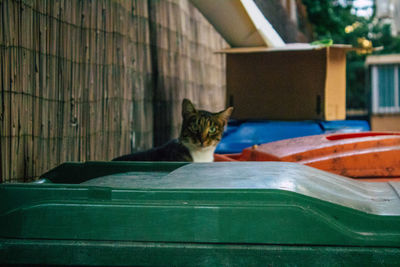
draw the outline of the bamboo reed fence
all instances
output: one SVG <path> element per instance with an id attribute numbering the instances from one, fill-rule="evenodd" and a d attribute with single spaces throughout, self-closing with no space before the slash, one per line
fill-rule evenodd
<path id="1" fill-rule="evenodd" d="M 29 181 L 64 161 L 109 160 L 116 156 L 138 150 L 146 149 L 178 135 L 181 121 L 180 102 L 186 96 L 201 108 L 216 110 L 224 108 L 225 72 L 224 58 L 212 51 L 228 46 L 200 13 L 186 0 L 0 0 L 0 104 L 0 178 L 1 182 Z"/>
<path id="2" fill-rule="evenodd" d="M 225 104 L 225 61 L 223 56 L 218 56 L 213 53 L 217 48 L 227 48 L 226 44 L 213 28 L 195 8 L 186 1 L 176 0 L 172 1 L 150 1 L 150 32 L 152 37 L 152 55 L 156 55 L 157 59 L 154 63 L 156 84 L 154 88 L 154 111 L 155 115 L 154 128 L 155 133 L 169 133 L 159 135 L 155 134 L 154 145 L 159 145 L 167 141 L 170 137 L 179 135 L 181 119 L 181 100 L 185 97 L 191 99 L 197 107 L 214 111 L 224 108 Z"/>

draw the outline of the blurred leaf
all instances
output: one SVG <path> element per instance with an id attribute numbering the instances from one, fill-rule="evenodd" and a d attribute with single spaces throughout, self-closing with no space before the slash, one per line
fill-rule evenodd
<path id="1" fill-rule="evenodd" d="M 323 39 L 325 40 L 320 40 L 312 42 L 311 45 L 315 45 L 327 47 L 331 46 L 333 44 L 333 40 L 331 39 Z"/>

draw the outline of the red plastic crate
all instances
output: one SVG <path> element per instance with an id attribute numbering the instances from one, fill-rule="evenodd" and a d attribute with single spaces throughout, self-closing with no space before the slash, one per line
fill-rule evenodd
<path id="1" fill-rule="evenodd" d="M 241 154 L 216 156 L 216 161 L 278 161 L 295 162 L 345 176 L 356 178 L 363 178 L 369 181 L 373 181 L 379 178 L 379 181 L 395 180 L 400 180 L 400 133 L 390 132 L 364 132 L 360 133 L 355 133 L 309 136 L 278 141 L 264 144 L 244 149 Z"/>

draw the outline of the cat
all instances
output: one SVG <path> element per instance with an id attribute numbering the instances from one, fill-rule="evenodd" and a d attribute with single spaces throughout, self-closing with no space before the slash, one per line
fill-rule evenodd
<path id="1" fill-rule="evenodd" d="M 182 115 L 183 121 L 179 138 L 172 140 L 161 146 L 153 148 L 149 150 L 126 155 L 115 158 L 113 161 L 177 161 L 200 162 L 214 162 L 214 152 L 223 135 L 224 129 L 233 110 L 232 106 L 220 112 L 214 113 L 202 110 L 196 110 L 190 100 L 184 99 L 182 102 Z"/>

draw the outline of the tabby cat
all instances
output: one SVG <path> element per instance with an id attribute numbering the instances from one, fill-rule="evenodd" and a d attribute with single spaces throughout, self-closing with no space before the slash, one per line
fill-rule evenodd
<path id="1" fill-rule="evenodd" d="M 126 155 L 112 159 L 115 161 L 179 161 L 202 162 L 212 162 L 214 159 L 213 155 L 216 148 L 221 139 L 226 124 L 233 110 L 233 106 L 217 113 L 213 113 L 202 110 L 196 110 L 192 103 L 188 99 L 184 99 L 182 103 L 182 112 L 183 122 L 179 139 L 174 139 L 163 145 L 146 151 Z"/>

